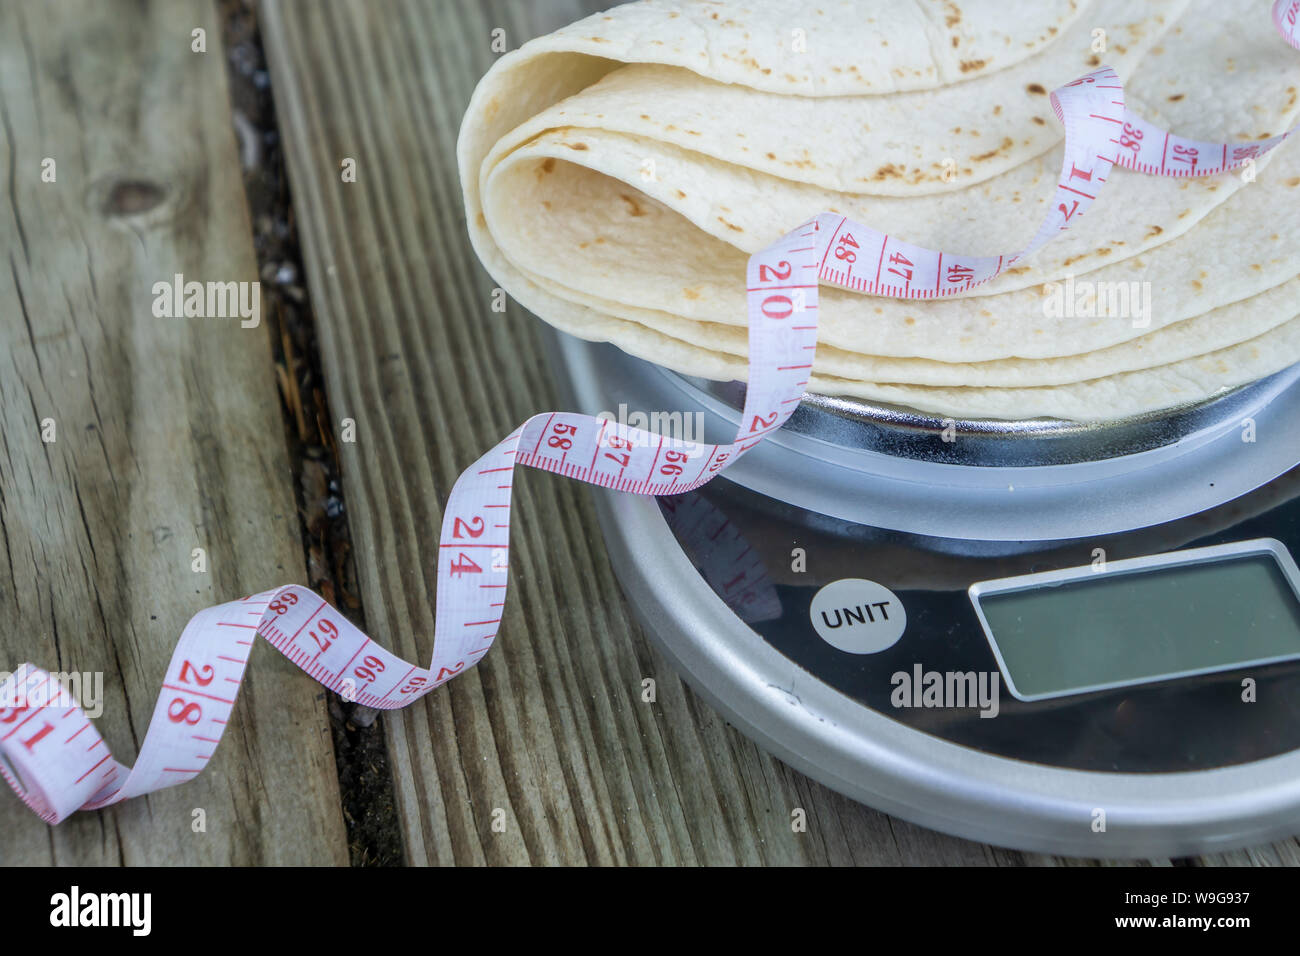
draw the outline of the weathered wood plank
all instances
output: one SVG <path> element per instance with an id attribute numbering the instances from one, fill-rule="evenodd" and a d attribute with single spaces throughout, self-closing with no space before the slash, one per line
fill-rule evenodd
<path id="1" fill-rule="evenodd" d="M 430 655 L 437 537 L 443 501 L 460 471 L 530 414 L 558 407 L 533 320 L 514 305 L 504 316 L 490 311 L 491 283 L 467 245 L 454 152 L 457 129 L 474 85 L 493 60 L 491 30 L 502 28 L 511 47 L 606 5 L 598 0 L 415 0 L 302 4 L 263 0 L 262 23 L 333 409 L 357 421 L 357 443 L 340 445 L 366 614 L 375 639 L 421 662 Z M 516 478 L 517 521 L 512 540 L 513 581 L 498 648 L 477 667 L 409 710 L 386 718 L 407 857 L 411 863 L 958 863 L 1007 865 L 1077 863 L 983 847 L 889 818 L 831 792 L 761 752 L 696 698 L 642 636 L 618 590 L 585 489 L 575 483 L 524 470 Z M 789 814 L 797 806 L 808 811 L 808 832 L 792 834 Z M 640 703 L 642 678 L 658 681 L 657 704 Z M 342 183 L 339 164 L 347 157 L 357 160 L 357 182 Z M 492 832 L 492 813 L 505 810 L 506 832 Z"/>
<path id="2" fill-rule="evenodd" d="M 219 30 L 211 3 L 200 0 L 130 6 L 82 1 L 44 5 L 0 5 L 0 249 L 0 546 L 0 668 L 30 660 L 50 670 L 103 672 L 103 715 L 98 724 L 119 759 L 131 761 L 148 723 L 174 643 L 190 615 L 208 605 L 303 577 L 301 542 L 265 325 L 242 329 L 238 319 L 154 317 L 152 286 L 179 273 L 198 281 L 254 281 L 257 273 L 231 123 Z M 258 645 L 226 736 L 207 772 L 191 783 L 48 828 L 10 795 L 0 797 L 0 864 L 347 863 L 347 851 L 323 696 L 316 685 L 269 648 Z M 206 30 L 207 53 L 191 52 L 191 30 Z M 206 550 L 207 572 L 192 570 L 194 548 Z M 42 182 L 42 159 L 55 160 L 55 182 Z M 206 813 L 206 833 L 191 828 L 195 808 Z M 56 441 L 42 442 L 43 419 L 53 420 Z"/>

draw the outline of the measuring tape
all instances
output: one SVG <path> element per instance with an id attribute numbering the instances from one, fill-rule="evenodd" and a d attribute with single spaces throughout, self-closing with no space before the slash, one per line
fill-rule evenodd
<path id="1" fill-rule="evenodd" d="M 456 481 L 446 504 L 439 546 L 434 649 L 427 669 L 407 662 L 372 641 L 316 593 L 294 584 L 202 610 L 189 621 L 171 658 L 145 739 L 134 767 L 119 764 L 88 717 L 51 674 L 26 663 L 0 686 L 0 774 L 42 819 L 56 824 L 78 809 L 93 810 L 193 779 L 212 757 L 230 717 L 254 639 L 259 635 L 317 681 L 349 700 L 383 711 L 407 706 L 484 658 L 497 635 L 506 601 L 512 485 L 515 467 L 521 464 L 628 493 L 662 496 L 682 494 L 706 483 L 783 425 L 803 398 L 816 348 L 819 283 L 876 295 L 917 299 L 946 297 L 983 284 L 1039 249 L 1086 212 L 1115 164 L 1156 176 L 1204 176 L 1235 169 L 1273 148 L 1291 133 L 1240 146 L 1179 138 L 1125 111 L 1123 89 L 1114 70 L 1104 67 L 1054 90 L 1050 101 L 1065 130 L 1065 155 L 1051 209 L 1027 247 L 1009 256 L 965 256 L 924 249 L 834 214 L 819 214 L 750 258 L 747 268 L 749 380 L 736 441 L 723 445 L 677 440 L 601 418 L 563 412 L 535 415 L 480 458 Z M 742 605 L 761 616 L 765 580 L 756 558 L 746 577 L 732 583 Z M 1300 0 L 1276 0 L 1272 18 L 1283 37 L 1296 49 Z M 741 556 L 746 545 L 725 542 Z"/>
<path id="2" fill-rule="evenodd" d="M 759 554 L 720 510 L 700 496 L 681 495 L 663 498 L 661 506 L 667 525 L 707 582 L 729 608 L 745 623 L 753 624 L 778 618 L 783 610 L 774 584 Z"/>

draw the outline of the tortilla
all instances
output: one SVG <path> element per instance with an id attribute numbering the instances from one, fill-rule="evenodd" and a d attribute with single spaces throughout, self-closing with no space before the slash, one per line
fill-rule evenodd
<path id="1" fill-rule="evenodd" d="M 1109 37 L 1105 60 L 1122 73 L 1129 106 L 1183 134 L 1208 139 L 1253 140 L 1282 131 L 1299 115 L 1300 58 L 1275 36 L 1267 16 L 1245 3 L 1175 0 L 1139 5 L 1099 0 L 1088 8 L 1040 3 L 1022 24 L 1005 15 L 1005 4 L 951 3 L 922 30 L 897 3 L 867 4 L 638 3 L 616 8 L 504 56 L 477 88 L 461 131 L 460 163 L 471 237 L 488 270 L 516 299 L 555 326 L 693 375 L 744 378 L 744 266 L 747 256 L 817 211 L 833 210 L 930 247 L 985 254 L 1015 250 L 1037 226 L 1060 165 L 1060 128 L 1046 106 L 1045 91 L 1096 65 L 1088 40 L 1099 26 Z M 1272 217 L 1300 166 L 1284 147 L 1258 161 L 1255 185 L 1232 175 L 1175 181 L 1117 170 L 1087 218 L 1015 271 L 959 298 L 913 302 L 824 289 L 812 388 L 958 415 L 1108 418 L 1196 399 L 1300 357 L 1290 326 L 1296 271 L 1285 252 L 1300 228 Z M 1044 283 L 1071 278 L 1108 283 L 1150 282 L 1152 310 L 1147 319 L 1045 315 Z M 985 51 L 1000 41 L 1006 54 L 964 71 L 948 50 Z M 797 60 L 784 41 L 802 28 L 808 54 Z M 1265 357 L 1248 345 L 1262 340 L 1272 349 Z"/>

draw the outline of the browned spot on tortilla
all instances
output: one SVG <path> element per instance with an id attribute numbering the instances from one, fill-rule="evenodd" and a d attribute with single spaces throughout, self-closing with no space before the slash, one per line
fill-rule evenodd
<path id="1" fill-rule="evenodd" d="M 483 213 L 479 212 L 476 217 L 477 224 L 482 228 L 486 228 L 486 221 Z"/>
<path id="2" fill-rule="evenodd" d="M 629 215 L 633 217 L 639 217 L 645 215 L 645 209 L 632 197 L 626 194 L 620 194 L 620 198 L 629 205 Z"/>
<path id="3" fill-rule="evenodd" d="M 603 237 L 598 237 L 594 240 L 596 244 L 605 244 L 607 240 Z"/>
<path id="4" fill-rule="evenodd" d="M 543 200 L 542 203 L 543 207 L 547 210 L 550 211 L 553 205 L 548 201 Z"/>
<path id="5" fill-rule="evenodd" d="M 538 167 L 536 173 L 539 182 L 545 175 L 554 171 L 556 160 L 552 157 L 547 157 Z"/>
<path id="6" fill-rule="evenodd" d="M 951 42 L 952 47 L 956 48 L 959 44 L 960 40 L 957 36 L 953 36 Z"/>
<path id="7" fill-rule="evenodd" d="M 993 115 L 1000 115 L 1003 107 L 999 104 L 994 106 Z"/>
<path id="8" fill-rule="evenodd" d="M 681 199 L 685 199 L 687 194 L 682 191 L 681 189 L 676 190 L 676 195 Z"/>
<path id="9" fill-rule="evenodd" d="M 586 38 L 591 42 L 598 43 L 604 43 L 609 42 L 605 39 L 600 37 L 590 37 Z"/>
<path id="10" fill-rule="evenodd" d="M 1033 122 L 1039 125 L 1045 125 L 1046 121 L 1041 117 L 1035 116 L 1031 118 Z"/>
<path id="11" fill-rule="evenodd" d="M 690 300 L 697 300 L 702 296 L 698 290 L 684 287 L 683 292 L 684 297 Z"/>
<path id="12" fill-rule="evenodd" d="M 1184 98 L 1185 94 L 1180 93 L 1178 94 L 1172 95 L 1167 98 L 1171 102 L 1176 102 L 1180 101 Z"/>
<path id="13" fill-rule="evenodd" d="M 723 217 L 718 217 L 718 221 L 722 223 L 729 229 L 738 232 L 743 232 L 742 228 L 726 221 Z"/>
<path id="14" fill-rule="evenodd" d="M 1092 66 L 1098 66 L 1101 62 L 1099 56 L 1093 53 L 1088 59 L 1088 64 Z"/>
<path id="15" fill-rule="evenodd" d="M 890 178 L 898 178 L 902 176 L 903 170 L 894 164 L 890 163 L 877 169 L 872 178 L 877 181 L 879 181 Z"/>
<path id="16" fill-rule="evenodd" d="M 1300 184 L 1300 177 L 1292 177 L 1285 181 L 1289 187 L 1294 187 Z"/>
<path id="17" fill-rule="evenodd" d="M 1203 284 L 1198 280 L 1192 280 L 1192 284 L 1198 292 L 1203 290 Z"/>
<path id="18" fill-rule="evenodd" d="M 1047 91 L 1040 83 L 1033 83 L 1026 87 L 1027 91 L 1034 94 L 1045 95 Z"/>
<path id="19" fill-rule="evenodd" d="M 1021 274 L 1029 270 L 1029 266 L 1020 266 L 1005 270 L 1005 274 L 1012 275 Z"/>
<path id="20" fill-rule="evenodd" d="M 649 120 L 652 118 L 647 114 L 642 113 L 644 114 L 640 114 L 640 118 L 643 120 Z"/>
<path id="21" fill-rule="evenodd" d="M 1003 151 L 1014 145 L 1012 138 L 1004 138 L 1000 146 L 993 150 L 983 154 L 977 155 L 972 158 L 976 161 L 981 161 L 993 158 Z"/>
<path id="22" fill-rule="evenodd" d="M 1162 227 L 1155 225 L 1151 225 L 1148 232 L 1144 238 L 1152 238 L 1161 234 L 1163 231 Z"/>
<path id="23" fill-rule="evenodd" d="M 904 319 L 904 323 L 909 326 L 915 325 L 916 321 L 914 317 L 906 316 Z"/>
<path id="24" fill-rule="evenodd" d="M 1253 271 L 1262 271 L 1262 265 L 1254 263 L 1250 265 Z"/>
<path id="25" fill-rule="evenodd" d="M 961 72 L 964 73 L 981 69 L 987 64 L 983 58 L 978 60 L 971 60 L 961 61 L 959 65 Z"/>
<path id="26" fill-rule="evenodd" d="M 564 143 L 565 146 L 576 151 L 586 151 L 589 147 L 584 143 L 577 143 L 573 144 L 569 143 Z"/>
<path id="27" fill-rule="evenodd" d="M 767 152 L 766 157 L 770 160 L 776 160 L 776 155 L 772 152 Z"/>

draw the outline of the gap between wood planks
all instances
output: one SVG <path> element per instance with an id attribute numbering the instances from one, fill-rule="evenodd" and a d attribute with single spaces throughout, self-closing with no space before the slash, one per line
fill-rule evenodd
<path id="1" fill-rule="evenodd" d="M 257 19 L 250 0 L 219 0 L 218 5 L 234 121 L 262 289 L 280 395 L 310 585 L 364 630 L 364 611 L 355 579 L 337 450 L 315 332 L 315 318 L 306 286 L 288 182 Z M 351 864 L 355 866 L 399 865 L 403 856 L 383 727 L 374 711 L 331 695 L 328 707 Z"/>

